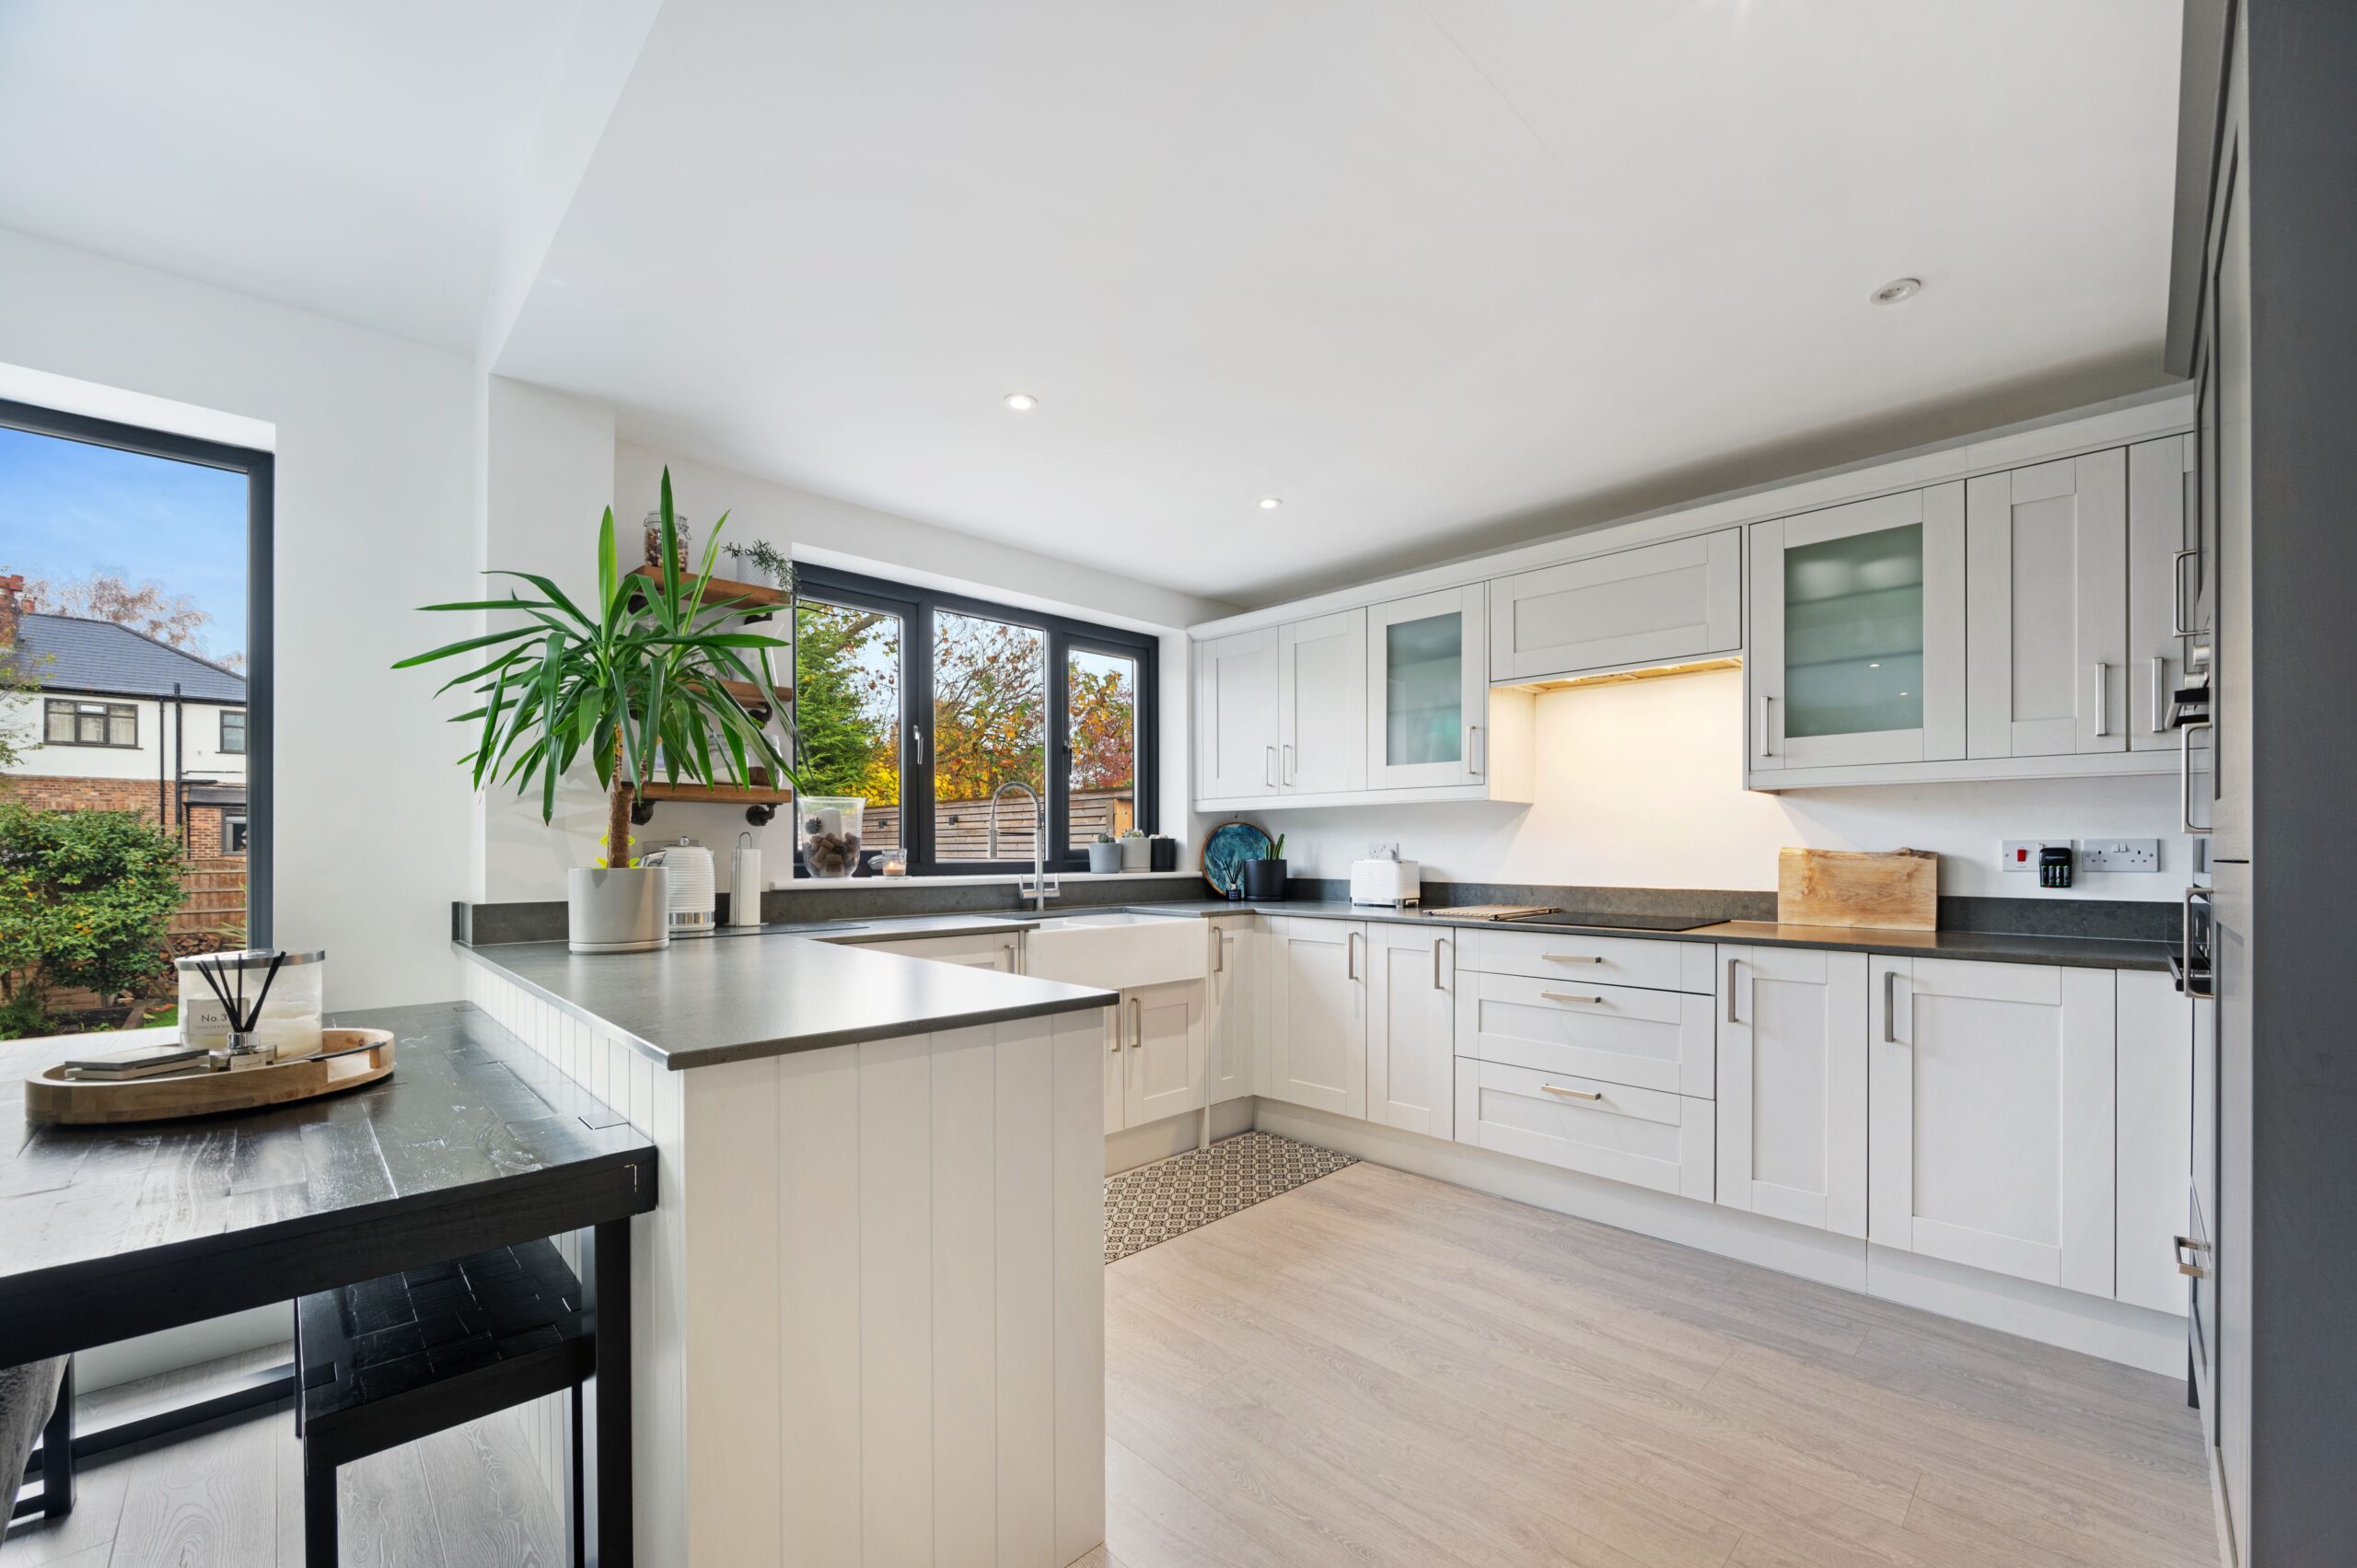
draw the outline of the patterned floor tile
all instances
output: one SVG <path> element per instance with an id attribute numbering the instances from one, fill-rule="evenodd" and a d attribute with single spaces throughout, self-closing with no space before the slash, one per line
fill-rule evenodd
<path id="1" fill-rule="evenodd" d="M 1355 1163 L 1354 1157 L 1255 1130 L 1214 1143 L 1208 1150 L 1193 1151 L 1106 1179 L 1104 1261 L 1110 1263 Z"/>

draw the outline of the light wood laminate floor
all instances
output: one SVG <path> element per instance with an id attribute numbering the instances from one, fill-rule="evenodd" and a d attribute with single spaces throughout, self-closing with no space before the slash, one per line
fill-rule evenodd
<path id="1" fill-rule="evenodd" d="M 1271 1568 L 1564 1564 L 1784 1568 L 2214 1564 L 2214 1536 L 2197 1419 L 2171 1380 L 1364 1163 L 1120 1261 L 1108 1269 L 1109 1540 L 1091 1568 Z"/>
<path id="2" fill-rule="evenodd" d="M 77 1478 L 77 1506 L 62 1521 L 21 1520 L 0 1542 L 1 1568 L 301 1568 L 301 1458 L 289 1403 L 266 1412 L 85 1466 Z M 556 1568 L 566 1562 L 561 1516 L 529 1461 L 519 1418 L 508 1411 L 343 1467 L 339 1510 L 341 1562 L 354 1568 Z M 76 1416 L 88 1422 L 183 1400 L 207 1382 L 285 1361 L 289 1348 L 281 1345 L 83 1397 Z"/>

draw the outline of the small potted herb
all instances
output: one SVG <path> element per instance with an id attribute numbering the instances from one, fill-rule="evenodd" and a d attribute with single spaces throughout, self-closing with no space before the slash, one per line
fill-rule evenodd
<path id="1" fill-rule="evenodd" d="M 732 569 L 739 580 L 790 592 L 794 585 L 794 563 L 789 558 L 764 540 L 757 540 L 745 544 L 733 544 L 724 547 L 733 563 Z"/>
<path id="2" fill-rule="evenodd" d="M 1123 853 L 1121 844 L 1108 832 L 1098 832 L 1087 848 L 1089 870 L 1091 874 L 1101 875 L 1116 873 L 1121 870 Z"/>
<path id="3" fill-rule="evenodd" d="M 1123 833 L 1120 842 L 1119 868 L 1125 871 L 1146 871 L 1150 865 L 1150 843 L 1146 834 L 1143 829 L 1133 827 Z"/>
<path id="4" fill-rule="evenodd" d="M 1243 862 L 1242 868 L 1245 897 L 1255 902 L 1282 901 L 1286 898 L 1287 865 L 1283 857 L 1285 836 L 1281 833 L 1272 840 L 1261 858 Z"/>

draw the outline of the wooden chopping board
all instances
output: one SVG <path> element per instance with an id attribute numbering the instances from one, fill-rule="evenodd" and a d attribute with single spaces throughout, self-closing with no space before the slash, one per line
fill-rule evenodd
<path id="1" fill-rule="evenodd" d="M 1937 854 L 1926 851 L 1849 852 L 1790 848 L 1780 850 L 1777 917 L 1779 923 L 1929 931 L 1936 928 Z"/>

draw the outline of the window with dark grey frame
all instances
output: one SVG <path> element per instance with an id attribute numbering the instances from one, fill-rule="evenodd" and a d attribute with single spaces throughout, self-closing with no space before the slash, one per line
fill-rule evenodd
<path id="1" fill-rule="evenodd" d="M 1134 663 L 1132 825 L 1152 834 L 1158 830 L 1158 640 L 1153 635 L 805 563 L 795 569 L 798 602 L 879 612 L 900 620 L 898 731 L 902 849 L 911 876 L 947 876 L 1030 871 L 1032 857 L 944 858 L 937 853 L 934 748 L 935 616 L 942 614 L 970 617 L 1038 632 L 1043 636 L 1045 740 L 1042 766 L 1051 871 L 1086 871 L 1086 848 L 1073 844 L 1072 739 L 1069 731 L 1069 670 L 1074 654 L 1098 654 Z"/>
<path id="2" fill-rule="evenodd" d="M 43 745 L 124 749 L 138 748 L 138 712 L 136 704 L 63 699 L 46 699 Z"/>
<path id="3" fill-rule="evenodd" d="M 243 709 L 223 709 L 220 714 L 219 750 L 225 754 L 245 754 L 248 749 L 247 738 L 247 716 Z"/>
<path id="4" fill-rule="evenodd" d="M 222 819 L 221 852 L 224 855 L 246 855 L 249 852 L 249 819 L 241 814 L 225 814 Z"/>
<path id="5" fill-rule="evenodd" d="M 247 478 L 247 706 L 246 711 L 247 930 L 250 946 L 268 946 L 273 930 L 273 674 L 274 667 L 273 596 L 274 460 L 273 454 L 0 399 L 0 426 L 239 473 Z"/>

